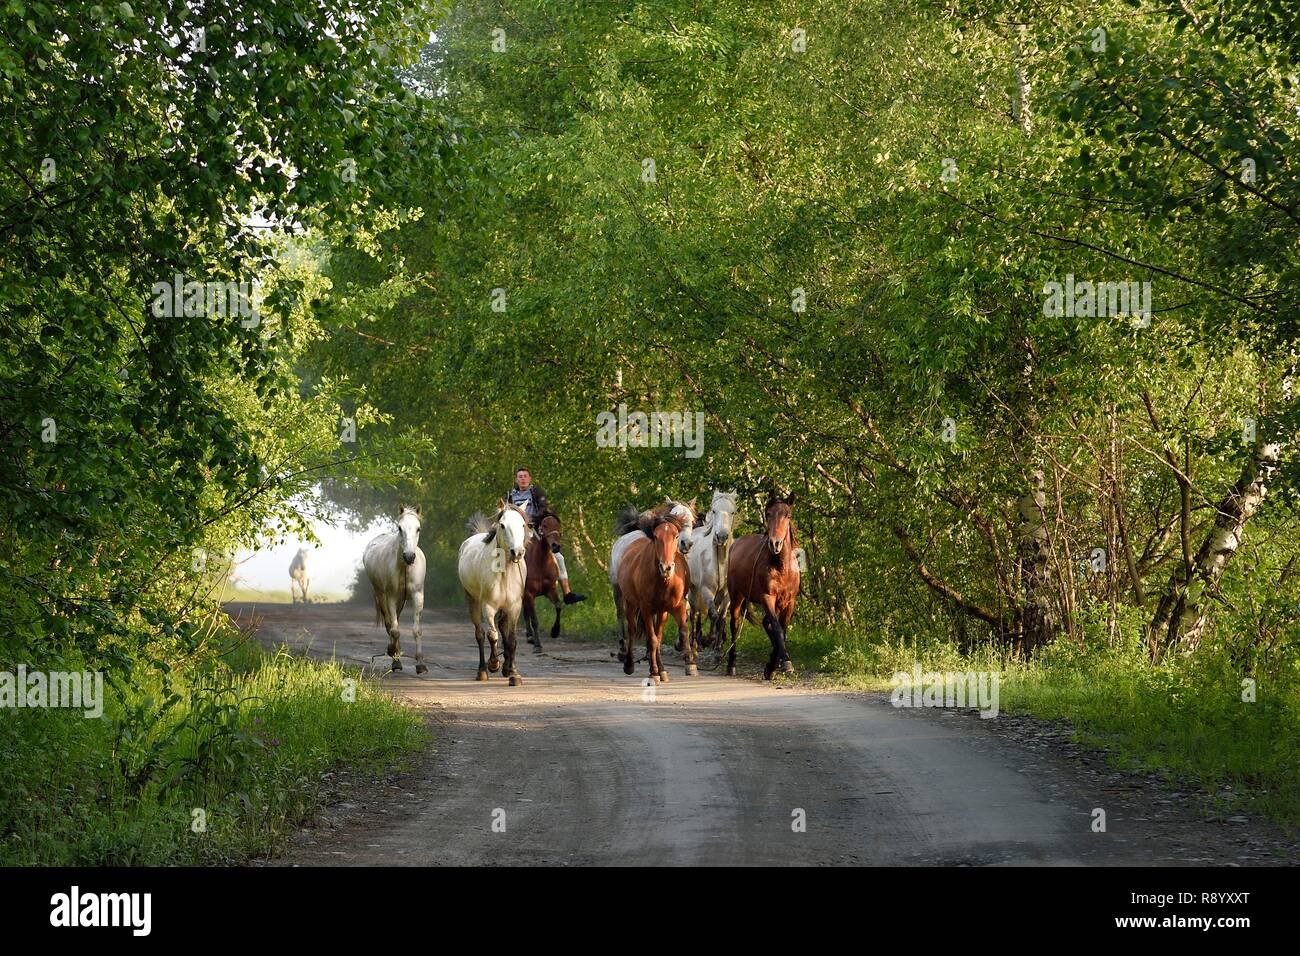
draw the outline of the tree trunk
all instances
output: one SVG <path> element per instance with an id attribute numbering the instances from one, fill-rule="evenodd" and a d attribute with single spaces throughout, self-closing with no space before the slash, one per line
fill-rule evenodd
<path id="1" fill-rule="evenodd" d="M 1044 490 L 1044 473 L 1037 469 L 1032 476 L 1034 487 L 1018 501 L 1019 521 L 1018 531 L 1023 603 L 1020 609 L 1020 648 L 1026 655 L 1031 654 L 1036 648 L 1053 640 L 1056 630 L 1051 600 L 1050 580 L 1049 543 L 1045 515 L 1046 496 Z"/>
<path id="2" fill-rule="evenodd" d="M 1190 565 L 1181 563 L 1173 572 L 1168 588 L 1160 601 L 1150 626 L 1152 656 L 1155 661 L 1171 648 L 1178 647 L 1190 652 L 1199 645 L 1208 619 L 1207 590 L 1214 592 L 1228 563 L 1240 547 L 1246 524 L 1263 502 L 1269 482 L 1276 472 L 1280 455 L 1280 443 L 1262 443 L 1257 445 L 1241 477 L 1219 504 L 1213 525 Z"/>

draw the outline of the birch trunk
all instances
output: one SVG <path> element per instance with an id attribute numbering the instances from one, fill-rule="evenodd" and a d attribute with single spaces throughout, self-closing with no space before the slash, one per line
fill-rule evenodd
<path id="1" fill-rule="evenodd" d="M 1219 504 L 1213 525 L 1190 565 L 1180 563 L 1173 573 L 1166 593 L 1162 596 L 1151 624 L 1153 657 L 1157 659 L 1171 648 L 1180 647 L 1188 652 L 1194 651 L 1201 641 L 1208 619 L 1207 589 L 1213 593 L 1225 569 L 1241 545 L 1246 525 L 1262 504 L 1270 481 L 1277 470 L 1280 453 L 1280 443 L 1261 443 L 1257 447 L 1238 481 Z"/>

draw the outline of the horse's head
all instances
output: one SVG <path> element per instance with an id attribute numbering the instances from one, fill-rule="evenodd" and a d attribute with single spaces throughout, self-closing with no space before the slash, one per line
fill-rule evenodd
<path id="1" fill-rule="evenodd" d="M 403 559 L 408 566 L 415 562 L 422 522 L 421 517 L 421 509 L 418 505 L 413 508 L 400 506 L 397 524 L 401 542 Z"/>
<path id="2" fill-rule="evenodd" d="M 715 546 L 723 546 L 732 538 L 738 502 L 738 497 L 736 491 L 724 492 L 714 490 L 710 511 L 705 523 L 712 529 L 712 535 Z"/>
<path id="3" fill-rule="evenodd" d="M 517 507 L 502 500 L 499 505 L 499 510 L 495 520 L 496 538 L 499 547 L 508 553 L 510 562 L 520 562 L 524 557 L 527 535 L 527 520 L 523 511 Z"/>
<path id="4" fill-rule="evenodd" d="M 793 492 L 783 500 L 771 492 L 765 507 L 765 524 L 768 547 L 773 555 L 781 558 L 787 537 L 792 537 L 792 507 L 795 497 Z"/>
<path id="5" fill-rule="evenodd" d="M 652 523 L 643 529 L 645 534 L 652 540 L 657 569 L 662 579 L 667 582 L 673 577 L 679 550 L 678 541 L 685 529 L 683 522 L 677 516 L 657 516 Z"/>
<path id="6" fill-rule="evenodd" d="M 547 512 L 536 522 L 536 535 L 543 540 L 552 551 L 558 550 L 561 544 L 561 529 L 558 516 L 551 512 Z"/>

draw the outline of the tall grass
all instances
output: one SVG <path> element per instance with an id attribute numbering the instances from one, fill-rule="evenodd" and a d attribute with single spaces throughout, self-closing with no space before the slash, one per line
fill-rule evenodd
<path id="1" fill-rule="evenodd" d="M 311 661 L 282 652 L 270 654 L 246 642 L 217 658 L 187 668 L 105 685 L 104 717 L 87 720 L 79 710 L 11 710 L 0 712 L 0 758 L 8 775 L 0 794 L 0 865 L 155 865 L 237 863 L 274 851 L 288 831 L 309 819 L 325 797 L 324 777 L 329 770 L 346 766 L 366 775 L 394 768 L 427 738 L 420 716 L 403 708 L 371 682 L 333 662 Z M 345 700 L 345 681 L 355 681 L 355 700 Z"/>

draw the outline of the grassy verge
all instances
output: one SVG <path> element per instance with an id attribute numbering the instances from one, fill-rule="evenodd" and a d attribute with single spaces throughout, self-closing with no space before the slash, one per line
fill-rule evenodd
<path id="1" fill-rule="evenodd" d="M 398 767 L 427 737 L 420 717 L 339 664 L 264 652 L 254 644 L 236 643 L 227 653 L 188 668 L 136 679 L 128 688 L 106 682 L 104 716 L 87 720 L 79 710 L 0 710 L 0 760 L 7 769 L 5 788 L 0 789 L 0 865 L 169 865 L 238 863 L 273 851 L 285 835 L 309 818 L 326 797 L 323 775 L 339 767 L 376 775 Z M 77 670 L 77 663 L 65 663 L 60 669 Z M 354 700 L 345 690 L 355 680 Z"/>

